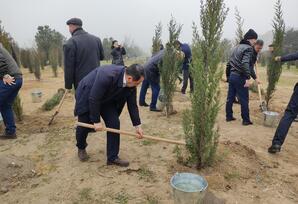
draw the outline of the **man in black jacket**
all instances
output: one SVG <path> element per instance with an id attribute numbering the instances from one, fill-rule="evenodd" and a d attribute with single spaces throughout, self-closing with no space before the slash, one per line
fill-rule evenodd
<path id="1" fill-rule="evenodd" d="M 255 67 L 256 63 L 258 59 L 258 55 L 261 51 L 263 49 L 264 41 L 260 39 L 258 39 L 253 47 L 253 54 L 252 59 L 250 65 L 250 69 L 252 78 L 255 80 L 257 78 L 254 67 Z M 231 73 L 231 66 L 229 61 L 226 66 L 226 81 L 229 82 L 229 78 Z M 236 96 L 234 101 L 235 103 L 239 103 L 239 100 L 236 100 L 237 96 Z"/>
<path id="2" fill-rule="evenodd" d="M 292 123 L 296 118 L 298 114 L 298 83 L 296 83 L 293 93 L 286 109 L 284 115 L 280 121 L 275 133 L 274 138 L 273 138 L 271 147 L 268 148 L 268 152 L 273 154 L 281 151 L 281 146 L 282 146 L 284 142 L 287 135 L 289 129 Z M 298 60 L 298 52 L 284 56 L 281 57 L 279 56 L 274 59 L 277 61 L 284 62 Z"/>
<path id="3" fill-rule="evenodd" d="M 240 104 L 241 104 L 241 108 L 242 124 L 246 126 L 247 125 L 252 125 L 249 115 L 249 93 L 248 88 L 250 84 L 249 80 L 253 75 L 251 71 L 251 67 L 253 54 L 253 47 L 257 40 L 258 36 L 254 30 L 250 29 L 244 36 L 244 38 L 236 48 L 234 49 L 230 59 L 231 73 L 229 79 L 229 87 L 226 105 L 226 121 L 228 122 L 236 120 L 233 116 L 233 112 L 232 107 L 236 94 L 239 98 Z M 257 83 L 260 82 L 256 79 Z"/>
<path id="4" fill-rule="evenodd" d="M 125 66 L 124 65 L 123 55 L 126 55 L 126 51 L 124 47 L 123 46 L 119 44 L 117 40 L 113 40 L 112 43 L 111 49 L 112 49 L 111 53 L 112 57 L 112 64 L 119 65 Z"/>
<path id="5" fill-rule="evenodd" d="M 64 46 L 64 66 L 65 84 L 65 88 L 69 90 L 73 87 L 76 89 L 81 79 L 85 77 L 87 74 L 100 65 L 100 60 L 104 60 L 104 53 L 101 41 L 98 37 L 92 35 L 83 30 L 82 25 L 82 21 L 77 18 L 73 18 L 69 20 L 65 23 L 69 26 L 69 30 L 72 36 L 66 43 Z"/>
<path id="6" fill-rule="evenodd" d="M 102 128 L 100 117 L 102 117 L 107 127 L 111 128 L 120 129 L 120 124 L 119 117 L 126 102 L 128 109 L 134 128 L 141 139 L 143 133 L 137 104 L 136 99 L 137 86 L 144 80 L 144 70 L 142 66 L 135 64 L 127 68 L 123 66 L 109 65 L 98 67 L 82 79 L 76 91 L 76 96 L 75 115 L 78 116 L 78 122 L 93 123 L 96 131 L 100 131 Z M 129 162 L 122 160 L 118 157 L 119 152 L 120 140 L 119 134 L 108 132 L 107 135 L 107 165 L 129 166 Z M 90 129 L 82 127 L 77 127 L 76 131 L 76 135 L 78 151 L 78 156 L 81 161 L 87 160 L 88 156 L 86 150 L 87 145 L 86 140 Z"/>
<path id="7" fill-rule="evenodd" d="M 0 138 L 1 139 L 17 139 L 16 133 L 16 129 L 12 107 L 13 102 L 18 94 L 23 82 L 22 78 L 22 74 L 16 62 L 6 49 L 5 49 L 0 42 L 0 113 L 3 119 L 5 127 L 5 133 Z"/>

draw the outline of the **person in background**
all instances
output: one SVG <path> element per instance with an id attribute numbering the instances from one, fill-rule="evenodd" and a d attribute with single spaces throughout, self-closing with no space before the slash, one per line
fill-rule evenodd
<path id="1" fill-rule="evenodd" d="M 272 141 L 272 145 L 268 148 L 268 152 L 274 154 L 281 151 L 281 147 L 283 144 L 285 140 L 292 123 L 297 117 L 298 113 L 298 83 L 295 84 L 294 90 L 283 116 L 279 123 Z M 275 59 L 275 61 L 280 62 L 284 62 L 298 60 L 298 52 L 295 53 L 283 56 L 282 57 L 278 56 Z"/>
<path id="2" fill-rule="evenodd" d="M 15 139 L 17 138 L 15 121 L 12 106 L 13 103 L 18 94 L 19 91 L 22 86 L 23 81 L 22 77 L 22 73 L 19 67 L 16 62 L 6 49 L 5 49 L 0 42 L 0 112 L 2 116 L 4 122 L 5 128 L 5 133 L 0 136 L 0 139 Z"/>
<path id="3" fill-rule="evenodd" d="M 192 55 L 190 46 L 186 43 L 181 43 L 180 41 L 176 40 L 174 43 L 174 44 L 177 49 L 177 50 L 181 50 L 184 54 L 184 58 L 182 66 L 183 82 L 182 88 L 181 89 L 181 93 L 184 94 L 186 93 L 186 91 L 188 84 L 188 79 L 190 82 L 190 91 L 193 92 L 193 79 L 190 72 L 190 66 L 189 66 L 191 62 Z"/>
<path id="4" fill-rule="evenodd" d="M 72 37 L 65 43 L 64 48 L 64 68 L 65 88 L 70 91 L 73 87 L 76 89 L 81 79 L 82 79 L 94 69 L 100 65 L 100 60 L 104 60 L 104 53 L 102 45 L 100 38 L 90 34 L 83 30 L 82 25 L 82 20 L 78 18 L 72 18 L 66 22 L 69 28 L 69 32 L 71 33 Z"/>
<path id="5" fill-rule="evenodd" d="M 150 106 L 146 103 L 146 100 L 145 102 L 147 91 L 150 85 L 150 84 L 149 80 L 145 78 L 143 82 L 142 83 L 140 94 L 139 101 L 139 105 L 142 106 L 146 107 Z M 160 51 L 164 49 L 164 48 L 163 44 L 160 44 Z M 153 109 L 156 108 L 156 105 L 152 105 Z M 159 52 L 152 54 L 152 57 L 156 54 Z M 155 92 L 157 92 L 157 89 L 154 89 Z M 158 92 L 159 94 L 159 91 Z"/>
<path id="6" fill-rule="evenodd" d="M 124 65 L 123 55 L 126 55 L 126 51 L 124 47 L 123 46 L 119 44 L 117 40 L 113 40 L 112 43 L 111 49 L 112 49 L 111 53 L 112 57 L 112 64 L 119 65 L 125 66 Z"/>
<path id="7" fill-rule="evenodd" d="M 229 86 L 226 105 L 226 121 L 228 122 L 236 120 L 233 116 L 233 112 L 232 108 L 236 95 L 238 96 L 241 106 L 242 124 L 245 126 L 254 124 L 250 121 L 249 110 L 249 91 L 248 89 L 250 85 L 249 81 L 252 76 L 258 84 L 259 82 L 255 75 L 252 71 L 252 61 L 254 50 L 253 52 L 253 47 L 257 41 L 258 35 L 254 30 L 250 29 L 244 36 L 244 38 L 236 48 L 233 51 L 229 61 L 231 68 L 231 73 L 229 79 Z"/>
<path id="8" fill-rule="evenodd" d="M 148 104 L 144 104 L 145 100 L 146 93 L 149 86 L 147 85 L 151 85 L 152 94 L 150 106 L 150 111 L 159 112 L 161 112 L 161 110 L 157 109 L 157 102 L 159 94 L 160 88 L 160 70 L 159 70 L 164 54 L 164 50 L 160 50 L 159 52 L 154 55 L 145 63 L 144 67 L 145 75 L 145 79 L 148 84 L 143 86 L 143 84 L 140 93 L 140 97 L 139 101 L 140 105 L 146 106 Z"/>

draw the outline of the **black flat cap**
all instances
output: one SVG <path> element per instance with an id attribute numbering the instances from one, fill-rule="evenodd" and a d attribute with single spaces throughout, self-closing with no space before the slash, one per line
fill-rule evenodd
<path id="1" fill-rule="evenodd" d="M 81 19 L 77 18 L 73 18 L 69 19 L 66 23 L 68 25 L 72 24 L 73 25 L 83 26 L 81 25 L 83 24 Z"/>

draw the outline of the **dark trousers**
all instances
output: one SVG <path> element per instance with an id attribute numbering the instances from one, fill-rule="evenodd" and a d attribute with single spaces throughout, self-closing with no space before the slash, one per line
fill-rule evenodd
<path id="1" fill-rule="evenodd" d="M 14 85 L 9 85 L 4 83 L 2 79 L 0 81 L 0 110 L 3 120 L 5 126 L 5 130 L 6 134 L 15 134 L 16 132 L 16 128 L 15 124 L 14 115 L 12 107 L 12 105 L 21 87 L 23 82 L 22 78 L 16 78 L 15 83 Z"/>
<path id="2" fill-rule="evenodd" d="M 281 145 L 283 144 L 286 137 L 289 129 L 292 123 L 295 119 L 297 117 L 298 111 L 298 83 L 297 83 L 294 89 L 294 91 L 292 95 L 288 105 L 284 113 L 284 115 L 280 121 L 275 133 L 272 143 L 273 145 L 278 144 L 276 145 Z"/>
<path id="3" fill-rule="evenodd" d="M 148 80 L 146 79 L 144 80 L 143 80 L 140 92 L 139 100 L 139 104 L 145 104 L 146 95 L 147 93 L 147 89 L 149 88 L 150 84 Z"/>
<path id="4" fill-rule="evenodd" d="M 188 84 L 188 78 L 190 82 L 190 91 L 193 92 L 193 79 L 190 73 L 189 69 L 183 69 L 183 85 L 181 91 L 184 95 L 185 94 Z"/>
<path id="5" fill-rule="evenodd" d="M 101 108 L 102 110 L 100 114 L 103 119 L 105 123 L 106 127 L 117 129 L 120 129 L 120 123 L 119 116 L 121 111 L 117 110 L 117 106 L 114 104 L 108 104 L 110 105 L 105 105 Z M 120 143 L 120 135 L 115 133 L 107 132 L 107 160 L 109 161 L 113 161 L 118 158 Z M 93 132 L 94 130 L 82 127 L 77 127 L 76 130 L 77 147 L 80 149 L 85 149 L 87 146 L 87 141 L 86 143 L 87 137 L 89 132 Z M 81 122 L 88 123 L 92 123 L 89 117 L 89 113 L 85 113 L 87 114 L 79 115 L 78 117 L 78 121 Z"/>
<path id="6" fill-rule="evenodd" d="M 150 109 L 156 109 L 157 107 L 156 108 L 159 93 L 160 91 L 160 87 L 159 83 L 149 80 L 149 83 L 151 87 L 152 93 L 151 101 L 150 105 Z"/>
<path id="7" fill-rule="evenodd" d="M 237 94 L 237 96 L 241 105 L 241 114 L 243 121 L 244 122 L 248 122 L 250 121 L 249 112 L 249 91 L 247 87 L 244 87 L 246 81 L 245 77 L 243 77 L 237 74 L 232 73 L 230 76 L 229 81 L 229 86 L 227 99 L 226 106 L 226 119 L 229 119 L 233 118 L 233 111 L 232 109 L 235 98 Z"/>

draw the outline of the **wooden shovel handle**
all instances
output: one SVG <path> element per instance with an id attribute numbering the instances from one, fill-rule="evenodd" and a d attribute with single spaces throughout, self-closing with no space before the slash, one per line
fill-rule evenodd
<path id="1" fill-rule="evenodd" d="M 182 141 L 171 140 L 169 139 L 162 138 L 150 136 L 144 135 L 143 138 L 151 140 L 164 142 L 174 144 L 182 145 L 186 145 L 186 143 Z M 129 132 L 127 131 L 119 130 L 111 128 L 107 128 L 105 127 L 104 126 L 103 131 L 106 131 L 120 134 L 130 136 L 136 137 L 137 136 L 139 136 L 135 133 Z M 77 122 L 76 125 L 79 126 L 87 128 L 94 129 L 94 125 L 93 124 L 89 124 L 80 122 Z"/>
<path id="2" fill-rule="evenodd" d="M 60 102 L 56 111 L 57 112 L 59 112 L 62 106 L 64 101 L 67 94 L 67 90 L 65 90 L 65 93 L 64 93 L 62 98 Z"/>

